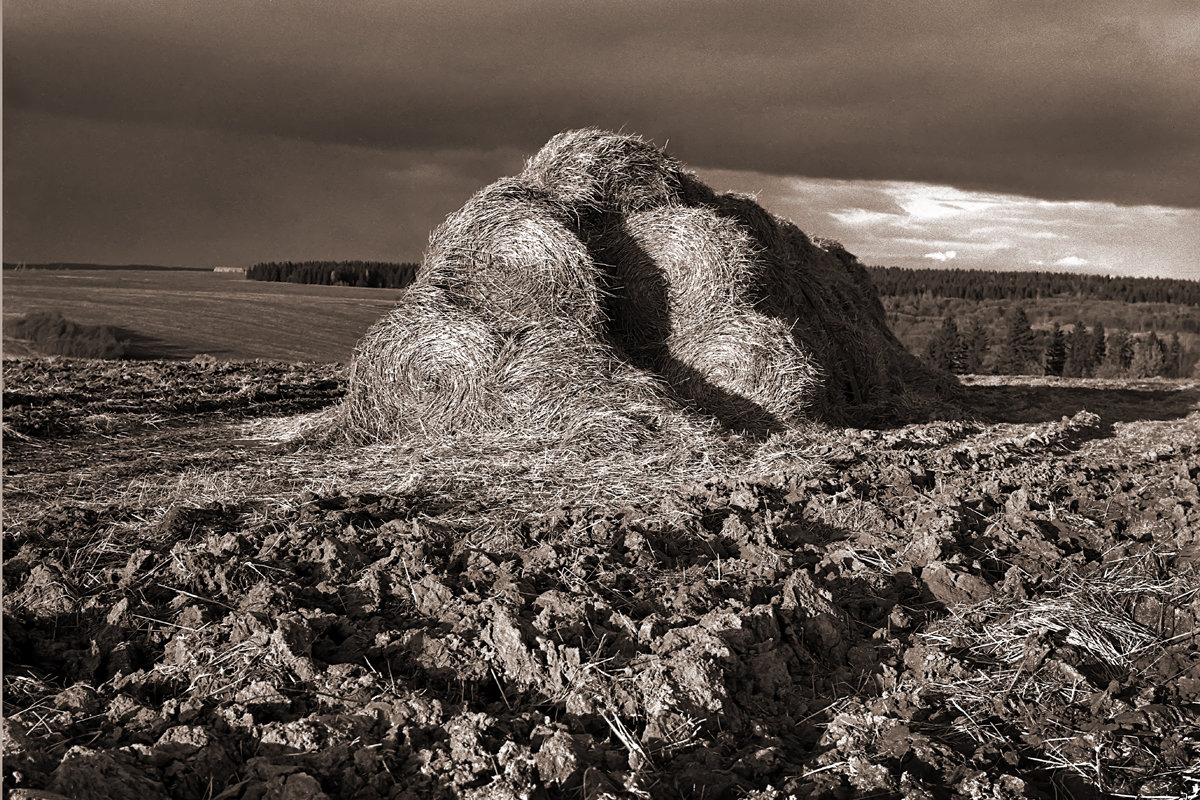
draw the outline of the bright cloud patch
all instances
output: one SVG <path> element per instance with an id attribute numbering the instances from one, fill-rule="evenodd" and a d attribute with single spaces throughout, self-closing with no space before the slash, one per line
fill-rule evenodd
<path id="1" fill-rule="evenodd" d="M 754 193 L 765 207 L 792 220 L 810 234 L 837 239 L 868 264 L 915 267 L 954 260 L 956 266 L 1005 270 L 1031 267 L 1130 275 L 1200 278 L 1200 210 L 1150 206 L 1120 206 L 1107 202 L 1051 201 L 1023 196 L 970 191 L 947 186 L 897 181 L 858 181 L 801 178 L 722 170 L 701 170 L 701 177 L 716 188 Z"/>

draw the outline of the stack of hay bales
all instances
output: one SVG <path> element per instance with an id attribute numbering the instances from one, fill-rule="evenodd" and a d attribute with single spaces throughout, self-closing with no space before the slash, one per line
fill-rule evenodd
<path id="1" fill-rule="evenodd" d="M 820 247 L 787 221 L 775 218 L 747 197 L 715 194 L 662 150 L 637 137 L 589 129 L 559 134 L 528 162 L 522 174 L 485 187 L 434 231 L 419 274 L 396 308 L 372 328 L 356 348 L 341 419 L 346 429 L 365 438 L 386 438 L 411 431 L 438 432 L 504 430 L 541 438 L 578 440 L 600 448 L 627 446 L 680 418 L 681 405 L 709 414 L 731 428 L 770 430 L 815 417 L 843 420 L 864 409 L 877 411 L 916 383 L 931 387 L 940 379 L 907 354 L 887 329 L 881 306 L 862 267 L 840 247 Z"/>

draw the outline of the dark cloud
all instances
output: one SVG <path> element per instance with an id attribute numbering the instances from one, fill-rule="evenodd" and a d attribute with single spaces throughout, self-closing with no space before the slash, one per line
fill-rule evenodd
<path id="1" fill-rule="evenodd" d="M 206 130 L 219 143 L 241 143 L 226 155 L 235 162 L 256 135 L 324 147 L 358 147 L 382 164 L 389 152 L 416 159 L 418 154 L 530 152 L 556 131 L 591 123 L 650 135 L 692 166 L 822 178 L 913 180 L 1052 198 L 1200 207 L 1200 88 L 1199 22 L 1190 3 L 1042 2 L 933 2 L 914 4 L 759 2 L 464 3 L 453 0 L 265 3 L 242 0 L 60 2 L 13 0 L 5 4 L 4 74 L 6 162 L 80 160 L 17 130 L 26 120 L 79 119 L 129 126 L 133 134 L 168 125 L 190 142 Z M 179 196 L 204 198 L 206 179 L 180 174 Z M 217 149 L 204 167 L 213 175 L 229 171 Z M 126 158 L 134 170 L 148 154 L 121 152 L 110 159 Z"/>
<path id="2" fill-rule="evenodd" d="M 103 121 L 20 112 L 5 140 L 5 259 L 26 261 L 83 260 L 103 263 L 240 264 L 262 260 L 348 259 L 419 260 L 429 230 L 480 186 L 521 166 L 517 151 L 386 151 L 226 131 Z M 11 151 L 23 152 L 24 158 L 9 158 Z"/>

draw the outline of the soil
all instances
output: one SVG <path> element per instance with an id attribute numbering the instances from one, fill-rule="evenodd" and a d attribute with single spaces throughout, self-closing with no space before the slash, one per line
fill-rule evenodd
<path id="1" fill-rule="evenodd" d="M 508 537 L 480 537 L 481 522 L 429 486 L 404 489 L 320 477 L 325 453 L 254 440 L 252 420 L 329 407 L 343 391 L 337 365 L 137 362 L 24 359 L 4 362 L 4 790 L 11 798 L 174 798 L 304 800 L 320 798 L 537 797 L 840 798 L 1196 797 L 1200 791 L 1200 387 L 1194 382 L 1113 382 L 1004 378 L 969 380 L 970 416 L 890 428 L 813 431 L 820 459 L 762 474 L 719 474 L 615 508 L 584 501 L 531 510 Z"/>

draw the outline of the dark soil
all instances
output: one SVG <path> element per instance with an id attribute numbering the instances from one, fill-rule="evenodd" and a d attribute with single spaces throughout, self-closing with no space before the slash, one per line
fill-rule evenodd
<path id="1" fill-rule="evenodd" d="M 767 475 L 723 475 L 621 508 L 565 507 L 529 515 L 517 536 L 489 546 L 432 494 L 329 489 L 318 482 L 271 497 L 205 481 L 232 463 L 249 464 L 264 481 L 296 456 L 239 440 L 229 420 L 310 410 L 334 402 L 341 390 L 336 368 L 269 363 L 191 364 L 30 360 L 4 363 L 4 788 L 9 797 L 156 798 L 696 797 L 1195 797 L 1200 790 L 1200 490 L 1200 417 L 1195 384 L 1159 382 L 1151 388 L 1011 379 L 973 388 L 979 417 L 876 430 L 824 430 L 824 466 Z"/>

